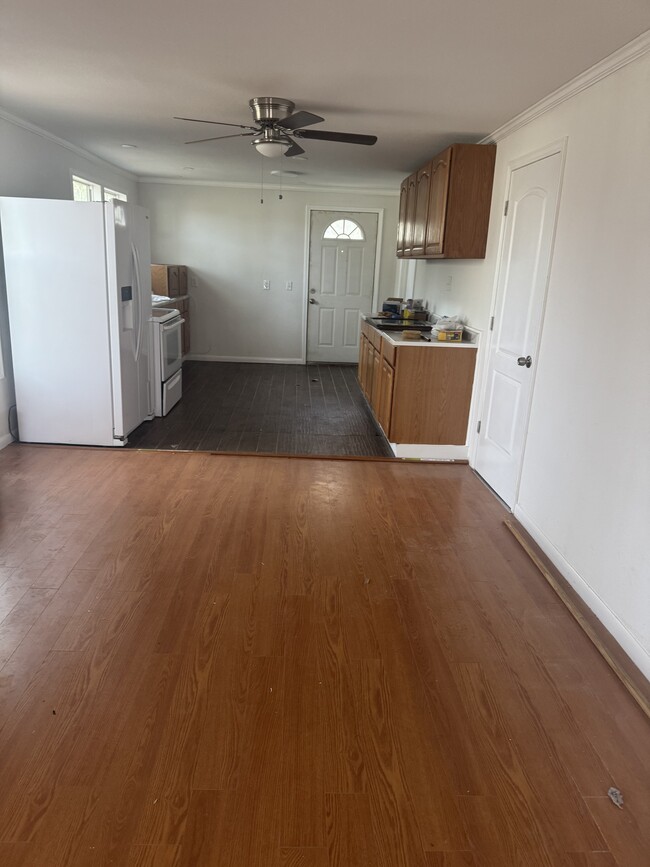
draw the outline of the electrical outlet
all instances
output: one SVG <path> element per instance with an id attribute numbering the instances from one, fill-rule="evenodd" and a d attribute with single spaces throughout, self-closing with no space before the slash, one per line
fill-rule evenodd
<path id="1" fill-rule="evenodd" d="M 270 290 L 270 280 L 265 279 L 264 281 L 263 279 L 263 290 Z"/>
<path id="2" fill-rule="evenodd" d="M 292 291 L 293 289 L 293 281 L 287 281 L 286 284 L 286 290 L 288 291 Z"/>

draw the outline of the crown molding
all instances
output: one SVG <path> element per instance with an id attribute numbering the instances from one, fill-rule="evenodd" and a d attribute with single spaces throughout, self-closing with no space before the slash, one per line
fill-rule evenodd
<path id="1" fill-rule="evenodd" d="M 481 144 L 490 143 L 497 143 L 532 121 L 592 86 L 601 80 L 644 55 L 650 50 L 650 29 L 571 80 L 506 123 L 480 141 Z"/>
<path id="2" fill-rule="evenodd" d="M 106 160 L 83 148 L 57 136 L 34 124 L 10 113 L 0 106 L 0 119 L 4 120 L 27 131 L 37 135 L 58 145 L 70 151 L 94 164 L 108 168 L 112 171 L 134 182 L 138 181 L 136 175 L 113 164 Z"/>
<path id="3" fill-rule="evenodd" d="M 399 196 L 399 189 L 386 189 L 316 185 L 289 185 L 269 184 L 264 182 L 264 190 L 283 192 L 314 192 L 326 194 L 330 193 L 337 194 L 356 194 L 361 195 L 395 197 Z M 211 187 L 233 189 L 244 189 L 260 192 L 260 183 L 238 182 L 230 182 L 181 179 L 162 177 L 138 177 L 137 182 L 143 184 L 154 184 Z"/>

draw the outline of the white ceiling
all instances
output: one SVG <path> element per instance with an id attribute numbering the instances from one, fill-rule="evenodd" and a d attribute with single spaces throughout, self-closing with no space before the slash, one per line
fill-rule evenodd
<path id="1" fill-rule="evenodd" d="M 401 177 L 451 141 L 476 141 L 650 27 L 649 0 L 327 0 L 284 0 L 230 3 L 200 0 L 15 0 L 3 6 L 0 34 L 0 106 L 138 175 L 234 182 L 257 182 L 261 159 L 245 138 L 185 147 L 184 140 L 219 134 L 220 127 L 177 122 L 173 114 L 245 124 L 252 122 L 247 103 L 252 96 L 281 96 L 326 118 L 323 129 L 378 135 L 375 147 L 304 141 L 307 161 L 284 160 L 303 183 L 392 188 Z M 123 149 L 121 143 L 137 144 L 136 150 Z M 279 162 L 266 159 L 267 172 Z"/>

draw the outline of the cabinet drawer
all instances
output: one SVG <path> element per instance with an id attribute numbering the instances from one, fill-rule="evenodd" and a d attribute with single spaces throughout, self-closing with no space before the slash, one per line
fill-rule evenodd
<path id="1" fill-rule="evenodd" d="M 387 340 L 386 337 L 382 337 L 381 350 L 382 357 L 393 367 L 395 366 L 396 347 Z"/>
<path id="2" fill-rule="evenodd" d="M 376 350 L 381 351 L 381 347 L 382 337 L 381 333 L 376 329 L 374 327 L 370 327 L 369 331 L 368 338 L 371 344 Z"/>

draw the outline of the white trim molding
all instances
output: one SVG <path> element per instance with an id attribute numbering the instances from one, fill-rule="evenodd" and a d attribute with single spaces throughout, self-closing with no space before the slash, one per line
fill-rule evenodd
<path id="1" fill-rule="evenodd" d="M 389 444 L 396 458 L 408 460 L 443 462 L 466 461 L 468 457 L 468 450 L 467 446 L 426 444 L 399 444 L 390 442 Z"/>
<path id="2" fill-rule="evenodd" d="M 532 121 L 600 81 L 650 51 L 650 29 L 624 46 L 603 59 L 518 115 L 479 142 L 482 144 L 489 143 L 497 143 Z"/>
<path id="3" fill-rule="evenodd" d="M 13 442 L 14 440 L 13 436 L 9 433 L 6 434 L 0 437 L 0 450 L 4 449 L 7 446 Z"/>
<path id="4" fill-rule="evenodd" d="M 516 505 L 513 514 L 561 574 L 612 636 L 645 677 L 650 678 L 650 655 L 613 611 L 589 585 L 585 579 L 575 570 L 520 506 Z"/>
<path id="5" fill-rule="evenodd" d="M 188 353 L 183 360 L 196 361 L 223 362 L 242 363 L 262 363 L 285 364 L 294 364 L 299 365 L 304 363 L 301 358 L 280 358 L 256 357 L 221 356 L 206 354 L 200 354 Z"/>
<path id="6" fill-rule="evenodd" d="M 399 195 L 399 189 L 389 189 L 354 187 L 347 187 L 320 185 L 300 185 L 272 184 L 264 183 L 264 191 L 320 193 L 325 194 L 341 194 L 350 196 L 359 195 L 396 197 Z M 137 178 L 138 183 L 147 184 L 175 185 L 255 190 L 259 193 L 260 182 L 231 182 L 194 179 L 183 179 L 164 177 L 149 177 L 145 176 Z M 328 210 L 333 210 L 332 206 L 328 206 Z"/>
<path id="7" fill-rule="evenodd" d="M 0 107 L 0 119 L 4 120 L 27 131 L 37 135 L 56 144 L 97 165 L 103 166 L 134 182 L 138 181 L 137 176 L 117 166 L 89 151 L 73 143 L 59 137 L 30 122 L 16 116 L 8 112 Z"/>

